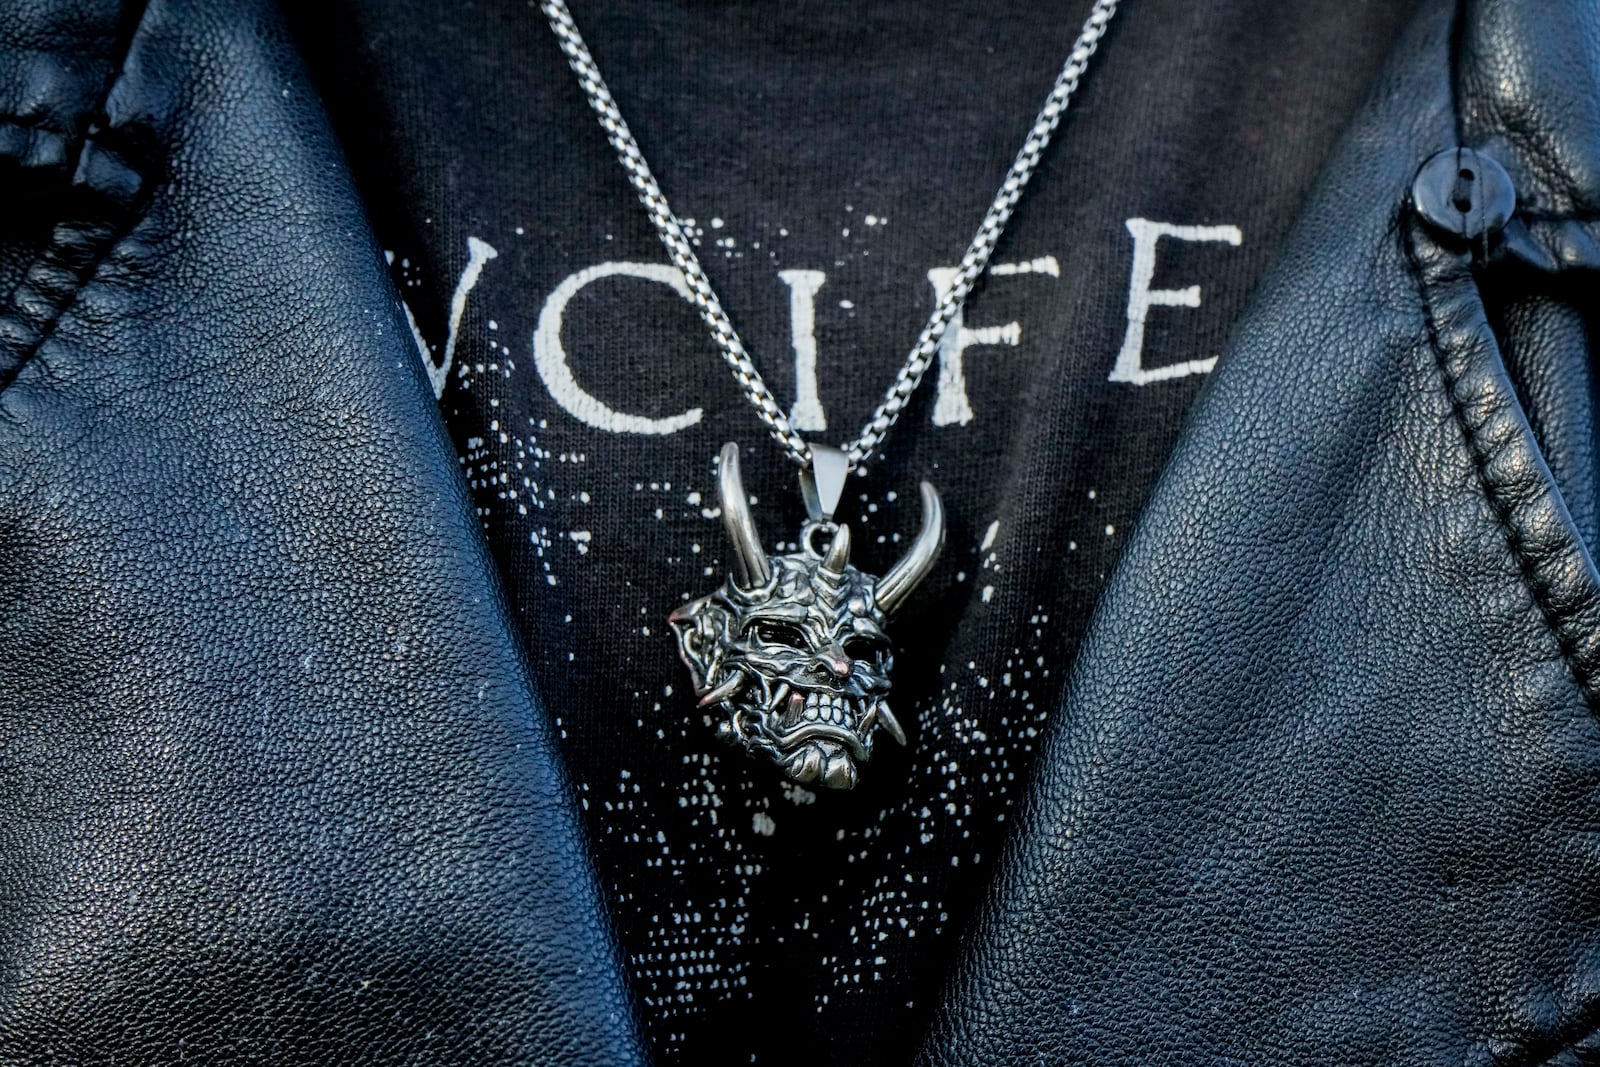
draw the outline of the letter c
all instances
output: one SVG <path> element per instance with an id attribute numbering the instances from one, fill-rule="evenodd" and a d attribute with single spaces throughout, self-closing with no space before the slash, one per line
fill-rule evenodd
<path id="1" fill-rule="evenodd" d="M 698 423 L 703 417 L 703 409 L 696 407 L 665 418 L 654 418 L 615 411 L 581 387 L 572 374 L 561 341 L 561 334 L 564 311 L 572 298 L 591 282 L 614 276 L 623 276 L 666 284 L 686 300 L 692 300 L 692 295 L 679 270 L 671 265 L 627 262 L 607 262 L 573 273 L 551 292 L 542 309 L 534 335 L 534 355 L 535 367 L 553 399 L 565 410 L 580 421 L 608 432 L 662 435 L 673 433 Z"/>

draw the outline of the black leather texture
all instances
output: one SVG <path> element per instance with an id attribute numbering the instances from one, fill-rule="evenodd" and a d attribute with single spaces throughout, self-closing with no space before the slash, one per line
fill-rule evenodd
<path id="1" fill-rule="evenodd" d="M 567 777 L 405 319 L 318 103 L 270 0 L 6 0 L 0 20 L 0 528 L 0 1064 L 636 1064 L 646 1058 Z M 1101 601 L 1017 812 L 1008 849 L 919 1055 L 928 1064 L 1600 1064 L 1600 457 L 1592 363 L 1600 248 L 1600 12 L 1576 0 L 1425 0 L 1219 362 Z M 1420 166 L 1457 146 L 1498 160 L 1518 196 L 1509 223 L 1464 240 L 1420 218 L 1408 198 Z"/>
<path id="2" fill-rule="evenodd" d="M 393 291 L 306 79 L 271 7 L 256 2 L 8 3 L 0 23 L 0 189 L 6 194 L 9 282 L 0 305 L 0 871 L 0 1064 L 237 1063 L 632 1063 L 642 1059 L 629 1000 L 552 737 Z"/>
<path id="3" fill-rule="evenodd" d="M 1600 191 L 1600 43 L 1593 4 L 1487 0 L 1428 4 L 1353 125 L 1220 363 L 1103 599 L 1039 763 L 1025 811 L 923 1055 L 932 1064 L 1574 1064 L 1600 1061 L 1600 731 L 1595 718 L 1600 645 L 1600 588 L 1593 563 L 1596 447 L 1589 365 L 1595 318 L 1594 202 Z M 1413 176 L 1431 155 L 1463 143 L 1503 163 L 1519 192 L 1517 217 L 1493 240 L 1458 243 L 1419 220 L 1407 200 Z"/>

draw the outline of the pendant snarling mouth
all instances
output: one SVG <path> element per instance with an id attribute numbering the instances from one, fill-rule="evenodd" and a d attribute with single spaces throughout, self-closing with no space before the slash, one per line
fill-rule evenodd
<path id="1" fill-rule="evenodd" d="M 880 579 L 849 565 L 850 531 L 844 524 L 809 523 L 798 553 L 768 556 L 759 540 L 741 482 L 737 446 L 730 443 L 722 450 L 719 482 L 723 519 L 732 544 L 732 569 L 721 589 L 675 610 L 670 618 L 682 658 L 690 670 L 701 707 L 719 707 L 728 717 L 718 724 L 719 737 L 778 764 L 793 781 L 850 789 L 858 778 L 858 765 L 870 759 L 875 731 L 880 726 L 902 746 L 907 737 L 887 705 L 893 652 L 883 625 L 930 570 L 943 544 L 943 505 L 931 484 L 921 483 L 923 527 L 905 556 Z M 829 539 L 820 551 L 811 543 L 819 533 Z"/>

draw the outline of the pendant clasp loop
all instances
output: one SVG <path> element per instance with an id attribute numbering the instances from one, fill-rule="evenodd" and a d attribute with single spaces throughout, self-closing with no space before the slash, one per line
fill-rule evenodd
<path id="1" fill-rule="evenodd" d="M 809 443 L 811 462 L 800 473 L 801 490 L 810 519 L 815 523 L 829 523 L 840 502 L 850 470 L 848 455 L 841 449 L 830 445 Z"/>

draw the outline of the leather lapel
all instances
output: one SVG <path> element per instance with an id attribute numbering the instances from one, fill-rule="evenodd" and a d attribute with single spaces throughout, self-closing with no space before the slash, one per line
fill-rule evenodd
<path id="1" fill-rule="evenodd" d="M 1483 309 L 1470 251 L 1436 242 L 1406 207 L 1411 177 L 1428 156 L 1455 143 L 1451 4 L 1428 4 L 1339 150 L 1208 387 L 1102 602 L 1038 767 L 1027 808 L 924 1052 L 935 1063 L 1527 1063 L 1589 1050 L 1600 1015 L 1599 742 L 1592 689 L 1599 623 L 1595 569 L 1537 446 Z"/>
<path id="2" fill-rule="evenodd" d="M 25 129 L 52 135 L 0 146 L 40 174 L 35 185 L 8 186 L 7 210 L 59 215 L 0 312 L 0 914 L 0 1062 L 104 1062 L 631 1063 L 644 1057 L 546 711 L 531 691 L 516 635 L 398 303 L 329 133 L 274 11 L 258 2 L 41 5 L 21 0 L 0 15 L 0 73 L 22 78 Z"/>

